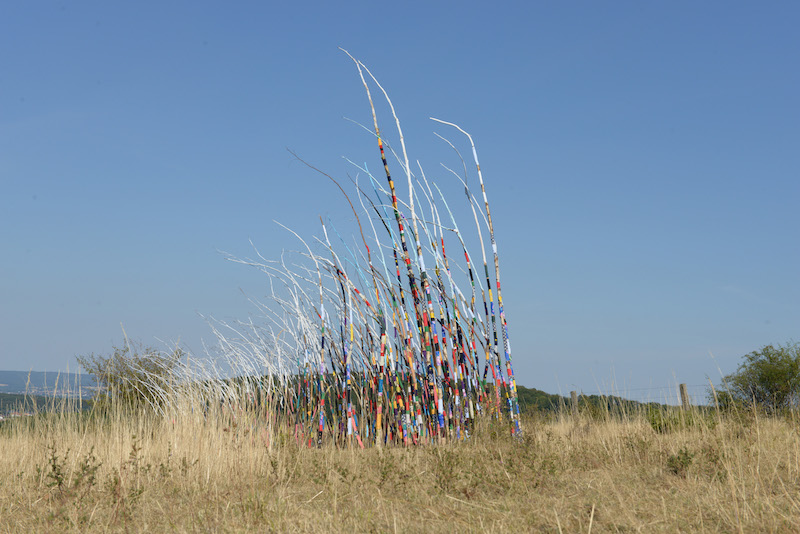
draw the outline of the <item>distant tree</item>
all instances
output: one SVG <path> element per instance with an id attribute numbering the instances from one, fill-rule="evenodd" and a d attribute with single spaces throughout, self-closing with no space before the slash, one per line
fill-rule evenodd
<path id="1" fill-rule="evenodd" d="M 141 408 L 157 408 L 163 403 L 163 394 L 168 388 L 172 379 L 172 372 L 185 353 L 177 348 L 171 352 L 165 352 L 149 347 L 145 347 L 139 342 L 130 342 L 121 347 L 113 347 L 112 353 L 108 355 L 89 354 L 77 356 L 77 360 L 85 372 L 91 375 L 97 380 L 100 391 L 94 399 L 98 406 L 107 407 L 113 404 L 136 409 Z"/>
<path id="2" fill-rule="evenodd" d="M 534 388 L 528 388 L 517 384 L 517 391 L 520 407 L 520 411 L 524 413 L 538 411 L 546 412 L 551 411 L 557 411 L 560 406 L 564 404 L 564 400 L 557 395 L 549 394 Z"/>
<path id="3" fill-rule="evenodd" d="M 800 403 L 800 344 L 794 343 L 783 346 L 768 345 L 746 355 L 736 372 L 725 377 L 720 398 L 723 405 L 742 404 L 759 406 L 771 413 L 792 407 L 797 407 Z"/>

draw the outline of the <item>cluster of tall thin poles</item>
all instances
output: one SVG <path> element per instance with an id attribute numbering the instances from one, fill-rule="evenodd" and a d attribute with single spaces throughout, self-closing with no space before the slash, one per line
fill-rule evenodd
<path id="1" fill-rule="evenodd" d="M 348 54 L 358 69 L 372 112 L 374 130 L 385 177 L 374 176 L 367 167 L 354 164 L 365 178 L 353 180 L 355 202 L 333 177 L 315 169 L 335 183 L 348 202 L 358 224 L 360 236 L 350 244 L 320 218 L 322 232 L 313 247 L 290 229 L 305 249 L 272 262 L 258 254 L 258 260 L 228 258 L 254 266 L 269 275 L 270 305 L 255 302 L 267 320 L 260 323 L 212 323 L 226 365 L 205 370 L 208 378 L 228 372 L 237 376 L 220 390 L 220 380 L 203 380 L 221 403 L 233 398 L 269 407 L 273 424 L 285 425 L 300 443 L 369 446 L 408 445 L 468 439 L 479 417 L 505 419 L 512 435 L 521 433 L 518 402 L 507 323 L 501 291 L 499 257 L 484 182 L 472 137 L 454 123 L 431 119 L 460 131 L 470 142 L 483 202 L 479 202 L 467 185 L 467 165 L 462 158 L 464 177 L 445 167 L 461 181 L 472 213 L 482 256 L 483 270 L 466 249 L 471 239 L 462 234 L 444 194 L 419 166 L 419 175 L 411 172 L 400 123 L 387 93 L 365 65 Z M 380 89 L 391 109 L 399 135 L 402 157 L 383 141 L 367 77 Z M 398 199 L 387 156 L 387 149 L 400 166 L 408 184 L 408 202 Z M 488 263 L 484 234 L 488 230 L 494 269 Z"/>

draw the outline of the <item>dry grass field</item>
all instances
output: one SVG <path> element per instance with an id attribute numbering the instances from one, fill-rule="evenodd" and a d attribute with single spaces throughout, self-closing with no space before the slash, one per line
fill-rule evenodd
<path id="1" fill-rule="evenodd" d="M 0 426 L 0 532 L 503 532 L 800 532 L 800 423 L 791 417 L 779 419 L 751 414 L 720 415 L 692 412 L 674 417 L 675 425 L 657 430 L 645 413 L 589 418 L 585 416 L 525 420 L 525 437 L 513 440 L 501 425 L 477 428 L 469 442 L 408 448 L 359 449 L 311 448 L 299 446 L 290 434 L 269 434 L 255 418 L 187 417 L 176 420 L 147 416 L 88 417 L 65 413 L 24 418 Z"/>

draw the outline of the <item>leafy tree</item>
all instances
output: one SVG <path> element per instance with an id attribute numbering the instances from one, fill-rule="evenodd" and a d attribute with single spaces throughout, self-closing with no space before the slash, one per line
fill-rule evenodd
<path id="1" fill-rule="evenodd" d="M 564 399 L 557 395 L 549 394 L 534 388 L 527 388 L 517 384 L 517 392 L 519 401 L 520 409 L 522 413 L 537 411 L 557 411 L 560 406 L 564 404 Z"/>
<path id="2" fill-rule="evenodd" d="M 110 355 L 89 354 L 77 356 L 77 360 L 85 372 L 95 377 L 101 390 L 93 399 L 100 407 L 107 407 L 114 404 L 136 409 L 141 408 L 158 408 L 163 403 L 163 394 L 168 388 L 172 379 L 172 372 L 185 353 L 177 347 L 172 353 L 166 353 L 143 345 L 139 342 L 130 342 L 121 347 L 114 347 Z"/>
<path id="3" fill-rule="evenodd" d="M 771 412 L 798 406 L 800 402 L 800 343 L 779 346 L 768 345 L 759 350 L 746 355 L 736 372 L 725 377 L 722 397 L 725 404 L 739 403 L 754 404 Z"/>

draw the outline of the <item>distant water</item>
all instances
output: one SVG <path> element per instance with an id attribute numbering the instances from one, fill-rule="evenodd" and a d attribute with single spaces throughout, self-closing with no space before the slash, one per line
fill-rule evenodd
<path id="1" fill-rule="evenodd" d="M 90 375 L 74 373 L 11 371 L 0 371 L 0 393 L 42 395 L 54 395 L 61 396 L 65 395 L 76 396 L 80 393 L 85 398 L 91 397 L 96 390 L 97 384 L 94 378 Z"/>

